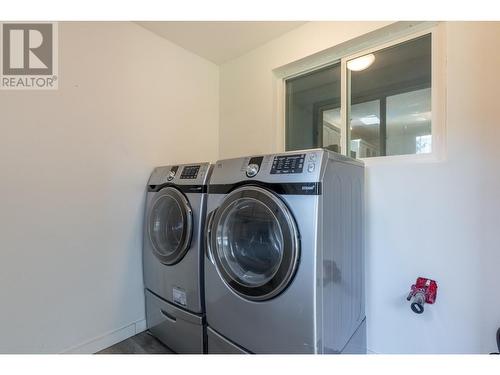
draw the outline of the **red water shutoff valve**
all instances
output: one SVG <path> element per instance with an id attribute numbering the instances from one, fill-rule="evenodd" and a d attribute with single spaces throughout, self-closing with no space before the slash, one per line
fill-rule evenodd
<path id="1" fill-rule="evenodd" d="M 422 277 L 418 277 L 415 284 L 411 286 L 411 290 L 407 298 L 408 301 L 412 300 L 411 304 L 411 308 L 414 313 L 420 314 L 424 312 L 424 303 L 434 304 L 437 296 L 437 285 L 436 281 Z"/>

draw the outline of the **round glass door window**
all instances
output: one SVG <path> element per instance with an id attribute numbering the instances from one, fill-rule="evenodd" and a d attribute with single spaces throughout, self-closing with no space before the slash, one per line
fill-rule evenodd
<path id="1" fill-rule="evenodd" d="M 161 262 L 168 265 L 175 264 L 181 260 L 189 248 L 192 234 L 192 212 L 189 203 L 182 193 L 171 187 L 167 187 L 158 192 L 151 207 L 148 228 L 149 236 L 154 253 Z"/>
<path id="2" fill-rule="evenodd" d="M 286 205 L 273 193 L 262 188 L 253 186 L 248 186 L 237 189 L 228 195 L 215 214 L 212 223 L 210 243 L 212 256 L 220 276 L 229 287 L 239 295 L 252 300 L 264 300 L 274 297 L 283 291 L 292 279 L 299 258 L 299 243 L 298 234 L 295 222 Z"/>

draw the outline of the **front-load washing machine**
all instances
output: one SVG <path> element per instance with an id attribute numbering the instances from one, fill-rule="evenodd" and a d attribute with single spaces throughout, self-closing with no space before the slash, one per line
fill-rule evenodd
<path id="1" fill-rule="evenodd" d="M 207 193 L 207 182 L 212 169 L 209 163 L 190 164 L 159 167 L 154 170 L 148 182 L 144 227 L 143 256 L 143 266 L 145 290 L 147 328 L 173 351 L 180 353 L 204 353 L 205 347 L 203 269 L 203 234 Z"/>
<path id="2" fill-rule="evenodd" d="M 323 149 L 316 149 L 223 160 L 216 162 L 210 181 L 207 207 L 205 281 L 208 353 L 366 353 L 366 339 L 364 288 L 363 221 L 364 171 L 363 163 Z"/>

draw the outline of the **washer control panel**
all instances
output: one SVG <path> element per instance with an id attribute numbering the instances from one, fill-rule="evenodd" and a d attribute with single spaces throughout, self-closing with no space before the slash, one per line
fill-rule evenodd
<path id="1" fill-rule="evenodd" d="M 148 183 L 149 186 L 156 186 L 166 184 L 171 184 L 190 185 L 194 186 L 201 185 L 205 185 L 211 173 L 211 168 L 210 163 L 191 164 L 187 164 L 169 165 L 157 167 L 153 170 Z"/>
<path id="2" fill-rule="evenodd" d="M 184 166 L 181 173 L 180 178 L 181 179 L 196 179 L 198 175 L 198 173 L 200 169 L 200 165 L 194 165 L 190 166 Z"/>
<path id="3" fill-rule="evenodd" d="M 296 154 L 292 155 L 279 155 L 274 157 L 271 168 L 270 174 L 293 174 L 302 173 L 303 171 L 306 155 L 307 154 Z"/>

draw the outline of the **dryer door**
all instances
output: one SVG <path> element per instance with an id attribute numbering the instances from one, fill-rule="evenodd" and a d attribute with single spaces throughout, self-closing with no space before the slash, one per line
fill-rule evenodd
<path id="1" fill-rule="evenodd" d="M 228 194 L 214 215 L 211 221 L 209 242 L 210 248 L 210 257 L 214 263 L 221 278 L 233 291 L 242 297 L 250 300 L 259 301 L 265 300 L 275 297 L 285 289 L 293 277 L 299 258 L 299 236 L 294 218 L 283 201 L 271 191 L 255 186 L 246 186 L 237 189 Z"/>
<path id="2" fill-rule="evenodd" d="M 148 233 L 154 254 L 161 262 L 167 265 L 172 265 L 180 261 L 189 249 L 191 241 L 193 224 L 192 210 L 186 197 L 179 191 L 172 187 L 166 187 L 158 192 L 154 197 L 148 217 Z"/>

